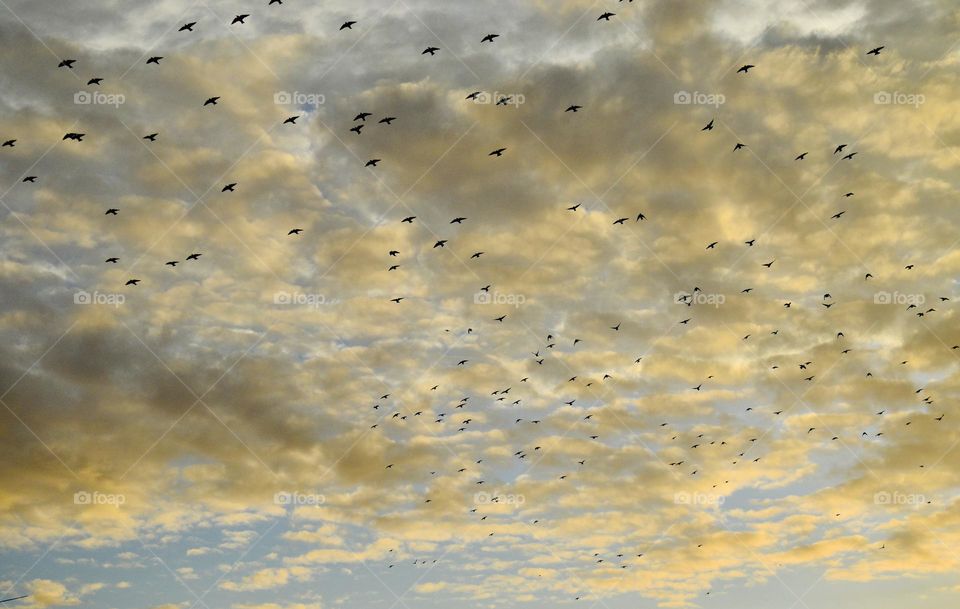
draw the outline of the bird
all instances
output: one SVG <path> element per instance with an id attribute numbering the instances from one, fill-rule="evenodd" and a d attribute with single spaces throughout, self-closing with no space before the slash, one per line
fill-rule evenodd
<path id="1" fill-rule="evenodd" d="M 27 176 L 22 179 L 23 184 L 24 183 L 35 183 L 37 178 L 37 176 Z"/>
<path id="2" fill-rule="evenodd" d="M 241 14 L 237 15 L 232 19 L 231 24 L 232 25 L 239 23 L 241 24 L 245 24 L 245 19 L 250 16 L 248 15 L 250 14 Z"/>
<path id="3" fill-rule="evenodd" d="M 496 38 L 497 38 L 501 35 L 498 34 L 486 34 L 481 40 L 481 44 L 487 42 L 494 42 Z"/>
<path id="4" fill-rule="evenodd" d="M 109 208 L 105 213 L 104 215 L 118 215 L 119 211 L 119 209 L 115 208 Z"/>
<path id="5" fill-rule="evenodd" d="M 447 240 L 437 240 L 433 247 L 434 249 L 439 247 L 442 248 L 446 246 Z"/>
<path id="6" fill-rule="evenodd" d="M 142 139 L 147 140 L 154 142 L 155 142 L 158 135 L 158 133 L 152 133 L 143 137 Z"/>
<path id="7" fill-rule="evenodd" d="M 376 167 L 381 161 L 381 159 L 370 159 L 372 160 L 368 160 L 364 166 L 365 168 L 368 167 Z"/>
<path id="8" fill-rule="evenodd" d="M 199 258 L 203 255 L 200 253 L 192 253 L 186 257 L 186 260 L 190 261 L 194 261 L 199 260 Z"/>
<path id="9" fill-rule="evenodd" d="M 300 118 L 300 117 L 301 116 L 297 115 L 296 116 L 292 116 L 285 119 L 282 124 L 286 125 L 287 124 L 296 124 L 296 120 Z"/>
<path id="10" fill-rule="evenodd" d="M 339 29 L 340 30 L 348 29 L 352 29 L 353 25 L 357 24 L 357 21 L 352 20 L 348 20 L 341 25 Z"/>
<path id="11" fill-rule="evenodd" d="M 392 122 L 397 119 L 395 118 L 397 117 L 389 116 L 390 117 L 385 117 L 378 121 L 378 124 L 383 124 L 392 125 Z"/>
<path id="12" fill-rule="evenodd" d="M 116 264 L 120 261 L 118 257 L 110 257 L 105 260 L 105 263 L 111 263 Z"/>
<path id="13" fill-rule="evenodd" d="M 748 73 L 750 69 L 754 68 L 755 66 L 751 64 L 747 64 L 740 67 L 737 71 L 737 73 Z"/>
<path id="14" fill-rule="evenodd" d="M 416 216 L 409 216 L 404 218 L 401 222 L 406 223 L 413 223 L 413 222 L 416 218 Z"/>
<path id="15" fill-rule="evenodd" d="M 58 65 L 58 67 L 65 67 L 72 70 L 77 60 L 75 59 L 62 59 Z"/>
<path id="16" fill-rule="evenodd" d="M 598 21 L 602 20 L 609 21 L 611 17 L 615 16 L 615 13 L 609 12 L 605 12 L 597 18 L 597 22 Z"/>
<path id="17" fill-rule="evenodd" d="M 500 148 L 490 152 L 488 156 L 495 156 L 499 157 L 503 155 L 503 153 L 508 149 L 504 148 Z"/>
<path id="18" fill-rule="evenodd" d="M 93 85 L 97 85 L 97 86 L 101 85 L 104 79 L 99 77 L 95 77 L 88 80 L 87 84 L 88 86 Z"/>
<path id="19" fill-rule="evenodd" d="M 4 141 L 1 147 L 15 147 L 16 139 L 12 139 Z"/>
<path id="20" fill-rule="evenodd" d="M 209 97 L 204 103 L 203 106 L 213 105 L 217 105 L 220 98 L 219 96 Z"/>
<path id="21" fill-rule="evenodd" d="M 571 112 L 575 113 L 579 111 L 579 110 L 583 108 L 583 106 L 579 105 L 571 105 L 564 111 L 567 112 Z"/>
<path id="22" fill-rule="evenodd" d="M 129 286 L 131 285 L 135 286 L 139 284 L 141 280 L 139 279 L 129 279 L 125 284 L 125 286 Z"/>
<path id="23" fill-rule="evenodd" d="M 164 58 L 161 56 L 153 56 L 147 59 L 146 63 L 147 65 L 152 64 L 159 65 L 161 60 Z"/>
<path id="24" fill-rule="evenodd" d="M 178 30 L 178 32 L 189 31 L 194 31 L 193 28 L 197 23 L 195 20 L 194 22 L 190 22 L 182 25 Z"/>
<path id="25" fill-rule="evenodd" d="M 881 52 L 885 47 L 886 46 L 879 46 L 868 51 L 867 53 L 868 55 L 872 55 L 879 56 Z"/>
<path id="26" fill-rule="evenodd" d="M 700 130 L 703 131 L 712 131 L 714 128 L 714 119 L 711 119 L 709 123 L 704 127 Z"/>
<path id="27" fill-rule="evenodd" d="M 302 233 L 304 229 L 300 228 L 295 228 L 290 230 L 287 234 L 288 236 L 293 235 L 298 235 Z"/>
<path id="28" fill-rule="evenodd" d="M 859 153 L 857 152 L 853 152 L 849 154 L 848 154 L 841 159 L 844 160 L 852 160 L 854 156 L 855 156 Z"/>
<path id="29" fill-rule="evenodd" d="M 805 159 L 808 154 L 808 152 L 804 152 L 800 154 L 794 159 L 797 161 L 805 160 Z"/>
<path id="30" fill-rule="evenodd" d="M 82 142 L 82 138 L 87 134 L 83 133 L 77 133 L 71 132 L 65 134 L 62 139 L 62 141 L 69 140 L 77 141 L 78 142 Z"/>
<path id="31" fill-rule="evenodd" d="M 436 52 L 440 50 L 438 47 L 429 46 L 423 51 L 422 51 L 421 55 L 429 54 L 429 55 L 433 56 L 437 53 Z"/>
<path id="32" fill-rule="evenodd" d="M 222 187 L 221 193 L 222 192 L 235 192 L 235 188 L 238 184 L 234 182 L 235 183 L 229 183 Z"/>

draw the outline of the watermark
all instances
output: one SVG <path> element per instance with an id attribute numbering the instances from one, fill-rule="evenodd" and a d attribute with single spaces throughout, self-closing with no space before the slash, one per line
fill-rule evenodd
<path id="1" fill-rule="evenodd" d="M 320 93 L 310 93 L 295 91 L 291 92 L 285 91 L 278 91 L 274 93 L 274 104 L 279 105 L 312 106 L 319 106 L 325 104 L 325 95 Z"/>
<path id="2" fill-rule="evenodd" d="M 881 291 L 874 294 L 874 303 L 879 305 L 922 306 L 926 301 L 924 294 L 912 293 L 906 293 Z"/>
<path id="3" fill-rule="evenodd" d="M 678 505 L 689 505 L 711 507 L 718 507 L 723 505 L 726 500 L 725 496 L 720 495 L 694 492 L 696 493 L 679 492 L 674 495 L 674 503 Z"/>
<path id="4" fill-rule="evenodd" d="M 109 505 L 119 507 L 125 503 L 125 496 L 121 494 L 111 494 L 96 492 L 81 491 L 74 493 L 73 500 L 75 505 Z"/>
<path id="5" fill-rule="evenodd" d="M 477 304 L 487 305 L 491 304 L 496 305 L 509 305 L 518 308 L 525 303 L 526 299 L 524 295 L 520 294 L 511 294 L 496 292 L 481 291 L 474 295 L 474 303 Z"/>
<path id="6" fill-rule="evenodd" d="M 922 505 L 928 502 L 926 498 L 923 494 L 909 494 L 896 491 L 892 492 L 883 491 L 874 494 L 874 505 L 895 505 L 899 506 L 904 505 L 909 506 Z"/>
<path id="7" fill-rule="evenodd" d="M 925 95 L 917 93 L 908 93 L 896 91 L 892 92 L 881 91 L 874 94 L 874 104 L 879 105 L 913 106 L 917 108 L 925 103 Z"/>
<path id="8" fill-rule="evenodd" d="M 509 106 L 518 107 L 525 104 L 526 97 L 521 93 L 509 93 L 481 91 L 470 97 L 470 100 L 479 105 L 486 105 Z"/>
<path id="9" fill-rule="evenodd" d="M 726 299 L 724 294 L 709 293 L 698 291 L 692 294 L 681 292 L 675 293 L 673 297 L 674 302 L 678 304 L 685 304 L 689 306 L 696 305 L 706 305 L 719 307 L 725 304 Z"/>
<path id="10" fill-rule="evenodd" d="M 474 495 L 474 505 L 486 505 L 495 504 L 515 506 L 519 506 L 525 504 L 525 496 L 521 494 L 502 494 L 496 491 L 491 493 L 485 492 L 479 492 Z"/>
<path id="11" fill-rule="evenodd" d="M 724 104 L 726 99 L 723 94 L 715 93 L 706 93 L 698 91 L 689 92 L 681 90 L 676 92 L 673 97 L 675 105 L 697 105 L 718 107 Z"/>
<path id="12" fill-rule="evenodd" d="M 92 92 L 84 91 L 78 91 L 74 93 L 74 104 L 79 105 L 107 105 L 117 107 L 125 103 L 125 96 L 122 94 L 110 94 L 96 91 Z"/>
<path id="13" fill-rule="evenodd" d="M 280 291 L 274 294 L 273 299 L 273 303 L 277 305 L 292 306 L 305 306 L 315 308 L 327 305 L 332 305 L 336 304 L 340 301 L 336 299 L 327 299 L 323 294 L 293 293 Z"/>
<path id="14" fill-rule="evenodd" d="M 292 492 L 279 492 L 274 494 L 274 504 L 282 506 L 319 506 L 325 504 L 325 496 L 321 494 L 309 493 L 305 493 L 294 491 Z"/>
<path id="15" fill-rule="evenodd" d="M 125 303 L 125 295 L 116 293 L 102 293 L 95 291 L 93 293 L 82 290 L 75 292 L 73 298 L 74 304 L 81 305 L 104 305 L 118 307 Z"/>

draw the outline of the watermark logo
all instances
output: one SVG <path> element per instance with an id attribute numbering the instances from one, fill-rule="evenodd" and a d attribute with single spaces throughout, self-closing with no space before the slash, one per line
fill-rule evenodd
<path id="1" fill-rule="evenodd" d="M 514 494 L 506 493 L 502 494 L 496 491 L 491 493 L 485 492 L 479 492 L 474 495 L 474 504 L 479 506 L 484 505 L 496 504 L 514 506 L 522 506 L 525 502 L 525 496 L 521 494 Z"/>
<path id="2" fill-rule="evenodd" d="M 710 507 L 721 507 L 725 502 L 725 496 L 713 494 L 701 493 L 693 493 L 681 492 L 674 495 L 674 503 L 678 505 L 688 505 Z"/>
<path id="3" fill-rule="evenodd" d="M 725 295 L 721 294 L 709 293 L 699 291 L 692 293 L 678 292 L 673 295 L 673 301 L 678 304 L 684 304 L 689 306 L 696 305 L 705 305 L 719 307 L 725 304 Z"/>
<path id="4" fill-rule="evenodd" d="M 874 294 L 874 303 L 879 305 L 922 306 L 926 301 L 924 294 L 892 292 L 881 291 Z"/>
<path id="5" fill-rule="evenodd" d="M 913 506 L 927 504 L 927 498 L 921 494 L 909 494 L 896 491 L 891 492 L 883 491 L 874 494 L 874 505 L 880 505 Z"/>
<path id="6" fill-rule="evenodd" d="M 674 93 L 674 104 L 679 105 L 695 105 L 719 107 L 725 103 L 726 99 L 723 94 L 715 93 L 706 93 L 698 91 L 689 92 L 681 90 Z"/>
<path id="7" fill-rule="evenodd" d="M 95 291 L 91 293 L 83 290 L 74 293 L 73 302 L 78 305 L 104 305 L 118 307 L 125 303 L 125 295 L 116 293 L 102 293 Z"/>
<path id="8" fill-rule="evenodd" d="M 74 104 L 79 105 L 105 105 L 117 107 L 125 103 L 125 96 L 122 94 L 110 94 L 96 91 L 92 92 L 84 91 L 77 91 L 74 95 Z"/>
<path id="9" fill-rule="evenodd" d="M 325 504 L 325 496 L 321 494 L 309 493 L 304 493 L 296 491 L 290 492 L 279 492 L 274 494 L 274 504 L 281 506 L 291 506 L 295 507 L 302 506 L 319 506 Z"/>
<path id="10" fill-rule="evenodd" d="M 294 292 L 294 293 L 281 291 L 274 294 L 273 299 L 274 305 L 293 306 L 303 306 L 317 308 L 327 305 L 332 305 L 336 304 L 340 301 L 336 299 L 329 299 L 320 294 L 311 294 Z"/>
<path id="11" fill-rule="evenodd" d="M 98 505 L 109 505 L 119 507 L 125 503 L 125 496 L 121 494 L 110 494 L 97 492 L 80 491 L 73 494 L 73 498 L 74 504 L 87 506 Z"/>
<path id="12" fill-rule="evenodd" d="M 880 105 L 912 106 L 917 108 L 925 103 L 925 95 L 917 93 L 908 93 L 896 91 L 892 92 L 880 91 L 874 94 L 874 104 Z"/>
<path id="13" fill-rule="evenodd" d="M 291 92 L 283 91 L 278 91 L 274 93 L 274 104 L 279 105 L 312 106 L 320 106 L 325 104 L 325 95 L 318 93 L 308 93 L 296 91 Z"/>
<path id="14" fill-rule="evenodd" d="M 470 97 L 470 100 L 479 105 L 489 105 L 518 107 L 524 104 L 526 100 L 525 95 L 521 93 L 509 93 L 481 91 Z"/>
<path id="15" fill-rule="evenodd" d="M 526 299 L 524 295 L 520 294 L 511 294 L 496 292 L 481 291 L 474 295 L 474 303 L 484 305 L 509 305 L 518 308 L 525 303 Z"/>

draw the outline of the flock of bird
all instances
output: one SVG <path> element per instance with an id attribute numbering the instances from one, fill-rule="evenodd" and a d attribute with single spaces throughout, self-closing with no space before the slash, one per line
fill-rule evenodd
<path id="1" fill-rule="evenodd" d="M 448 425 L 459 433 L 466 433 L 482 413 L 494 406 L 522 407 L 531 378 L 545 363 L 561 342 L 570 350 L 588 348 L 586 341 L 574 335 L 561 336 L 551 331 L 544 331 L 545 340 L 532 347 L 532 374 L 493 385 L 488 396 L 465 395 L 447 408 L 433 410 L 428 407 L 412 410 L 391 402 L 389 392 L 374 400 L 371 430 L 383 431 L 406 422 L 430 417 L 435 425 L 445 429 Z M 685 456 L 663 465 L 687 476 L 701 476 L 707 471 L 713 478 L 713 487 L 718 488 L 729 482 L 718 471 L 721 465 L 747 467 L 762 460 L 757 447 L 763 437 L 725 437 L 679 429 L 673 431 L 669 420 L 658 423 L 666 443 L 683 444 Z M 429 478 L 444 475 L 468 476 L 475 487 L 485 485 L 496 472 L 484 469 L 484 458 L 470 458 L 469 463 L 455 464 L 445 459 L 429 472 Z M 530 426 L 523 435 L 530 438 L 530 446 L 518 446 L 512 456 L 519 462 L 536 461 L 545 450 L 538 441 L 536 428 L 544 419 L 516 416 L 513 424 Z M 641 356 L 625 360 L 623 368 L 606 372 L 596 378 L 575 370 L 570 372 L 568 386 L 584 389 L 612 380 L 618 374 L 630 374 L 629 369 L 644 360 Z M 628 548 L 611 555 L 595 552 L 590 559 L 598 565 L 627 569 L 648 553 L 638 548 Z M 378 118 L 368 111 L 357 112 L 347 131 L 362 138 L 366 130 L 391 127 L 400 117 L 388 115 Z M 572 429 L 590 442 L 602 444 L 604 438 L 595 429 L 595 420 L 607 416 L 603 405 L 589 410 Z M 817 363 L 811 359 L 783 365 L 794 370 L 805 382 L 812 383 L 817 380 Z M 572 481 L 591 466 L 586 457 L 570 461 L 568 470 L 557 475 L 558 481 Z M 156 265 L 169 267 L 173 273 L 180 264 L 200 264 L 203 252 L 186 252 L 182 260 L 159 260 Z M 651 221 L 647 211 L 634 211 L 628 215 L 611 220 L 613 225 Z M 832 338 L 840 355 L 850 354 L 856 348 L 839 329 Z M 859 151 L 848 151 L 849 143 L 838 143 L 832 150 L 833 157 L 845 161 L 854 161 Z M 398 271 L 405 264 L 398 249 L 391 248 L 384 253 L 392 263 L 386 268 L 388 272 Z M 479 523 L 498 516 L 495 511 L 484 512 L 486 505 L 476 505 L 467 511 Z M 702 289 L 696 285 L 679 297 L 680 303 L 693 308 Z M 934 397 L 922 387 L 916 390 L 919 405 L 927 409 L 935 403 Z M 75 73 L 84 66 L 76 58 L 60 60 L 58 68 Z M 751 78 L 762 69 L 753 64 L 745 64 L 737 70 L 738 78 Z M 708 375 L 689 391 L 700 392 L 723 380 Z M 583 104 L 559 106 L 556 112 L 575 114 L 590 112 Z M 496 45 L 501 34 L 477 33 L 481 45 Z M 201 108 L 215 108 L 223 100 L 217 94 L 196 103 Z M 78 145 L 84 144 L 87 133 L 69 132 L 62 139 Z M 583 214 L 582 203 L 564 204 L 557 213 Z M 360 20 L 348 20 L 339 25 L 339 35 L 348 36 Z M 185 35 L 196 32 L 201 23 L 192 21 L 180 25 L 178 32 Z M 251 18 L 251 14 L 238 14 L 228 23 L 229 27 L 241 27 Z M 510 324 L 510 315 L 500 315 L 477 323 L 479 329 L 483 323 Z M 823 293 L 820 304 L 826 311 L 837 304 L 830 293 Z M 281 124 L 289 128 L 299 127 L 301 115 L 290 115 Z M 363 166 L 371 171 L 378 169 L 385 159 L 371 157 Z M 240 182 L 231 182 L 221 186 L 223 196 L 236 192 Z M 419 54 L 431 57 L 444 51 L 439 46 L 427 46 Z M 164 55 L 154 55 L 145 60 L 148 66 L 163 66 Z M 99 87 L 109 80 L 103 77 L 93 76 L 86 81 L 89 87 Z M 286 234 L 291 238 L 303 237 L 307 229 L 292 226 Z M 508 147 L 498 146 L 486 155 L 496 158 L 505 157 Z M 447 249 L 453 238 L 437 239 L 431 249 Z M 789 409 L 772 408 L 765 416 L 774 421 Z M 610 339 L 615 340 L 622 327 L 623 321 L 608 327 Z M 450 226 L 469 226 L 467 217 L 457 216 L 449 221 Z M 459 358 L 449 363 L 455 368 L 470 366 L 470 359 Z M 475 102 L 483 93 L 474 90 L 465 96 L 464 103 Z M 144 142 L 153 143 L 163 136 L 158 132 L 143 135 Z M 495 106 L 508 106 L 513 98 L 505 95 L 496 99 Z M 777 259 L 757 263 L 772 274 Z M 841 222 L 848 209 L 839 209 L 829 220 Z M 418 221 L 416 215 L 408 215 L 396 221 L 411 225 Z M 812 152 L 803 150 L 794 157 L 795 162 L 804 162 Z M 111 206 L 103 214 L 116 217 L 125 210 Z M 735 246 L 753 248 L 758 237 L 752 237 Z M 617 14 L 605 11 L 596 21 L 609 22 Z M 880 437 L 883 432 L 863 430 L 859 437 Z M 561 400 L 559 405 L 570 407 L 565 412 L 570 413 L 577 399 Z M 715 130 L 715 118 L 700 129 L 707 134 Z M 718 240 L 705 245 L 706 250 L 714 251 L 723 246 Z M 142 283 L 139 277 L 130 277 L 124 285 L 133 287 Z M 382 463 L 383 470 L 396 472 L 397 462 Z M 118 264 L 121 258 L 108 253 L 105 264 Z M 389 301 L 401 306 L 408 296 L 396 295 Z M 676 322 L 683 327 L 695 322 L 695 315 Z M 746 148 L 749 144 L 737 141 L 732 148 L 735 153 Z M 40 176 L 31 175 L 21 178 L 24 183 L 36 183 Z M 944 413 L 928 414 L 937 424 L 944 420 Z M 920 317 L 934 313 L 936 309 L 931 307 L 915 313 Z M 876 58 L 885 47 L 879 46 L 866 53 Z M 1 147 L 14 148 L 18 139 L 7 139 Z M 754 287 L 745 286 L 740 294 L 749 298 Z M 477 251 L 470 254 L 470 259 L 480 259 L 487 252 Z M 820 430 L 811 425 L 805 435 L 814 436 Z M 540 518 L 528 522 L 532 527 L 545 525 Z M 428 491 L 422 502 L 427 505 L 433 501 Z M 502 498 L 494 494 L 489 503 L 498 504 Z M 493 284 L 479 287 L 480 291 L 489 293 Z M 830 441 L 841 441 L 840 435 L 828 434 Z M 283 5 L 282 0 L 270 0 L 268 5 Z M 792 308 L 793 302 L 782 302 L 784 309 Z M 778 363 L 772 366 L 771 374 L 781 369 Z M 433 384 L 428 391 L 438 391 L 441 386 Z M 781 330 L 774 329 L 768 333 L 776 337 Z M 387 568 L 392 568 L 400 562 L 391 560 Z M 753 335 L 746 334 L 741 340 L 750 341 Z M 882 418 L 887 411 L 881 410 L 875 415 Z M 871 370 L 864 370 L 866 377 L 873 377 Z M 864 281 L 872 279 L 874 275 L 866 273 Z M 941 303 L 949 302 L 949 297 L 942 296 Z M 428 563 L 417 559 L 413 564 Z M 854 197 L 853 191 L 843 197 Z"/>

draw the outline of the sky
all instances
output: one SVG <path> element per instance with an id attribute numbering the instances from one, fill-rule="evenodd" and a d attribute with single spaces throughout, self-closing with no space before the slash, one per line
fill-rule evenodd
<path id="1" fill-rule="evenodd" d="M 960 152 L 960 6 L 947 1 L 842 0 L 376 0 L 106 0 L 71 3 L 0 0 L 0 208 L 0 598 L 29 595 L 6 608 L 148 609 L 681 608 L 940 608 L 960 603 L 960 324 L 960 214 L 956 213 Z"/>

